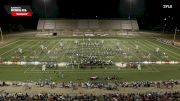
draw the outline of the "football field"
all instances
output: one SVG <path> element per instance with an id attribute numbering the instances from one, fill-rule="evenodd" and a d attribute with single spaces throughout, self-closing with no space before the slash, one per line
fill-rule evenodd
<path id="1" fill-rule="evenodd" d="M 173 46 L 169 46 L 159 42 L 155 39 L 145 38 L 20 38 L 12 42 L 0 46 L 0 80 L 24 81 L 27 80 L 52 79 L 51 80 L 59 82 L 64 81 L 88 81 L 90 77 L 94 76 L 98 76 L 100 80 L 104 80 L 105 77 L 115 75 L 122 81 L 160 80 L 176 79 L 180 79 L 180 49 Z M 42 66 L 45 66 L 46 70 L 42 71 Z"/>

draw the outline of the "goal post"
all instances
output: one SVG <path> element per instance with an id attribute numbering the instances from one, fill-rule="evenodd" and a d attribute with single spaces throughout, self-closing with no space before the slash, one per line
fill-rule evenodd
<path id="1" fill-rule="evenodd" d="M 1 39 L 2 43 L 4 41 L 2 31 L 1 26 L 0 29 Z"/>
<path id="2" fill-rule="evenodd" d="M 175 31 L 173 41 L 173 43 L 175 43 L 177 30 L 177 26 L 175 29 Z"/>

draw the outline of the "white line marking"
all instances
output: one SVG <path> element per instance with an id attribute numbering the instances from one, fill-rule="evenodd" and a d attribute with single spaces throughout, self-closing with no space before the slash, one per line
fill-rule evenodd
<path id="1" fill-rule="evenodd" d="M 175 45 L 169 45 L 165 43 L 161 42 L 156 39 L 157 40 L 153 40 L 155 41 L 163 44 L 169 46 L 173 47 L 177 49 L 180 49 L 180 47 L 176 47 Z"/>
<path id="2" fill-rule="evenodd" d="M 18 42 L 22 40 L 16 40 L 18 41 L 14 41 L 8 44 L 6 44 L 0 47 L 1 48 L 2 48 L 6 47 L 10 45 Z"/>
<path id="3" fill-rule="evenodd" d="M 18 47 L 28 43 L 33 40 L 29 40 L 31 41 L 24 42 L 23 44 L 18 45 L 15 47 L 5 52 L 0 55 L 1 56 L 17 48 Z"/>
<path id="4" fill-rule="evenodd" d="M 138 71 L 134 70 L 122 71 L 121 70 L 119 71 L 108 72 L 107 70 L 107 72 L 103 71 L 104 72 L 98 71 L 66 71 L 60 70 L 65 73 L 71 73 L 69 74 L 76 73 L 103 73 L 101 74 L 108 73 L 112 74 L 117 73 L 138 73 L 151 72 L 160 72 L 158 71 L 148 71 L 150 70 L 146 71 L 147 70 Z M 49 72 L 54 73 L 54 71 L 60 71 L 58 70 L 48 70 L 44 72 L 43 72 L 40 70 L 36 70 L 32 71 L 29 71 L 24 73 L 51 73 Z"/>
<path id="5" fill-rule="evenodd" d="M 172 51 L 161 46 L 160 45 L 161 48 L 170 52 L 180 57 L 180 55 Z M 153 44 L 154 46 L 158 46 L 158 47 L 160 46 L 156 44 L 147 40 L 144 41 L 148 41 L 146 42 Z M 174 57 L 175 58 L 179 60 L 180 58 Z"/>
<path id="6" fill-rule="evenodd" d="M 59 42 L 60 41 L 56 42 L 58 41 L 53 41 L 52 43 L 48 44 L 48 47 L 52 45 L 51 44 L 55 43 L 54 46 L 49 50 L 53 50 L 55 47 Z M 33 69 L 32 67 L 30 71 L 33 71 L 35 68 L 36 67 L 38 66 L 33 66 Z M 47 55 L 48 57 L 47 53 L 46 56 L 45 54 L 41 60 L 44 60 L 42 59 L 46 58 Z"/>
<path id="7" fill-rule="evenodd" d="M 152 69 L 151 67 L 147 65 L 147 66 L 149 70 L 150 71 L 155 71 L 153 70 Z M 136 58 L 140 59 L 142 58 L 136 55 L 134 55 Z M 135 44 L 131 42 L 130 41 L 131 44 L 130 45 L 134 45 L 135 47 Z M 145 52 L 146 51 L 148 54 L 148 50 L 146 50 L 142 51 Z M 156 72 L 161 72 L 159 70 Z M 139 42 L 138 44 L 140 45 Z M 130 47 L 131 47 L 132 46 L 130 46 Z"/>
<path id="8" fill-rule="evenodd" d="M 39 45 L 40 42 L 42 42 L 42 41 L 38 41 L 38 42 L 30 47 L 29 48 L 35 47 Z M 26 70 L 25 69 L 24 73 L 28 71 L 31 67 L 28 66 Z M 30 54 L 26 55 L 28 56 L 32 55 Z M 37 50 L 37 49 L 36 48 L 36 50 Z"/>
<path id="9" fill-rule="evenodd" d="M 148 53 L 148 50 L 146 50 L 146 49 L 148 49 L 151 50 L 152 48 L 149 47 L 149 45 L 145 43 L 145 41 L 144 40 L 140 42 L 141 44 L 144 46 L 144 49 L 146 47 L 145 51 Z M 152 54 L 153 57 L 157 58 L 158 60 L 161 60 L 162 59 L 157 56 L 156 55 Z M 151 67 L 151 69 L 155 69 L 155 71 L 161 72 L 156 68 Z M 142 43 L 144 43 L 143 45 Z M 141 42 L 143 42 L 141 43 Z"/>

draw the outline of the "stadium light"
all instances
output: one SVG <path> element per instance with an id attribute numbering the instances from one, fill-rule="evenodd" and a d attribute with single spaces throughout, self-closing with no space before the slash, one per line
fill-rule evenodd
<path id="1" fill-rule="evenodd" d="M 51 0 L 42 0 L 47 3 L 48 2 Z"/>

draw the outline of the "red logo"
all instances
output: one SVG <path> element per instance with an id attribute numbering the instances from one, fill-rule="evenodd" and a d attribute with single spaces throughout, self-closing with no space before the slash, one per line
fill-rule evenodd
<path id="1" fill-rule="evenodd" d="M 32 16 L 32 12 L 11 12 L 11 15 L 14 16 Z"/>

